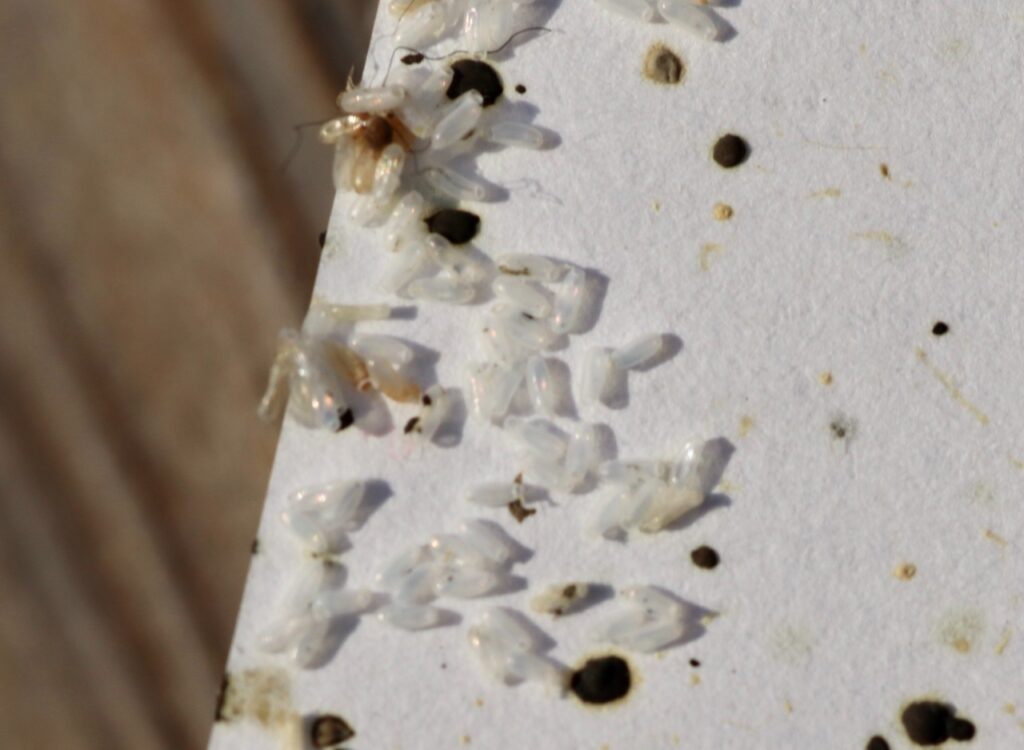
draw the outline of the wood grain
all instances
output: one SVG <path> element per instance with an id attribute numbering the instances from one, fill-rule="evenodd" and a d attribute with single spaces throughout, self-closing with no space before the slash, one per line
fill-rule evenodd
<path id="1" fill-rule="evenodd" d="M 331 196 L 328 157 L 310 136 L 286 166 L 296 123 L 327 117 L 352 62 L 363 57 L 372 7 L 360 1 L 199 0 L 10 0 L 0 4 L 0 257 L 0 590 L 0 747 L 189 748 L 205 744 L 277 433 L 256 421 L 254 413 L 279 327 L 298 321 L 310 291 Z"/>

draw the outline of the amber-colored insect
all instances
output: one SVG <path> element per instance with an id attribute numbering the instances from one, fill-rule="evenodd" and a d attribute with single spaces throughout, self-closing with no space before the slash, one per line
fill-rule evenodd
<path id="1" fill-rule="evenodd" d="M 372 190 L 377 162 L 385 148 L 396 142 L 407 153 L 412 150 L 415 137 L 396 113 L 362 113 L 348 114 L 327 122 L 320 130 L 320 141 L 337 146 L 334 170 L 335 183 L 338 189 L 348 189 L 360 194 L 367 194 Z"/>

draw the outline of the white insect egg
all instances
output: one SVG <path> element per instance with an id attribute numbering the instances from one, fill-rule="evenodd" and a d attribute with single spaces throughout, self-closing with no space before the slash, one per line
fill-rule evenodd
<path id="1" fill-rule="evenodd" d="M 585 601 L 589 593 L 589 586 L 584 583 L 573 582 L 564 584 L 551 585 L 531 600 L 530 605 L 535 612 L 554 615 L 556 617 L 571 613 L 577 609 L 581 603 Z"/>
<path id="2" fill-rule="evenodd" d="M 609 355 L 614 366 L 622 370 L 636 369 L 649 363 L 656 358 L 663 352 L 665 343 L 663 335 L 657 334 L 643 336 L 618 349 L 614 349 Z"/>
<path id="3" fill-rule="evenodd" d="M 470 304 L 477 294 L 475 286 L 460 279 L 457 275 L 450 272 L 442 272 L 436 276 L 428 278 L 421 278 L 411 281 L 405 288 L 405 292 L 410 299 L 456 305 Z"/>
<path id="4" fill-rule="evenodd" d="M 407 434 L 415 434 L 428 443 L 432 441 L 449 416 L 452 408 L 452 398 L 440 385 L 433 385 L 423 394 L 420 414 L 409 422 L 405 430 Z"/>
<path id="5" fill-rule="evenodd" d="M 653 0 L 597 0 L 597 3 L 608 10 L 629 18 L 646 22 L 650 22 L 655 19 L 656 14 Z"/>
<path id="6" fill-rule="evenodd" d="M 323 553 L 330 550 L 335 537 L 339 532 L 353 529 L 358 511 L 365 492 L 365 484 L 357 481 L 339 481 L 298 490 L 288 495 L 286 508 L 281 515 L 282 522 L 306 544 L 314 553 Z"/>
<path id="7" fill-rule="evenodd" d="M 492 290 L 500 298 L 506 301 L 522 312 L 536 318 L 544 318 L 552 313 L 552 304 L 546 293 L 535 284 L 528 281 L 499 274 L 492 282 Z"/>
<path id="8" fill-rule="evenodd" d="M 453 567 L 445 570 L 439 578 L 435 587 L 437 595 L 463 599 L 480 597 L 494 592 L 501 584 L 503 577 L 499 574 L 491 571 L 470 567 Z"/>
<path id="9" fill-rule="evenodd" d="M 564 684 L 564 675 L 561 669 L 537 653 L 537 646 L 529 630 L 505 610 L 491 609 L 484 613 L 481 619 L 467 630 L 469 642 L 485 671 L 497 680 L 509 685 L 524 682 L 537 682 L 552 688 L 561 689 Z"/>
<path id="10" fill-rule="evenodd" d="M 601 634 L 603 638 L 625 649 L 645 653 L 652 653 L 660 650 L 684 637 L 687 632 L 688 606 L 650 586 L 635 586 L 620 591 L 620 599 L 626 606 L 623 612 L 606 624 Z"/>
<path id="11" fill-rule="evenodd" d="M 423 49 L 437 42 L 445 33 L 449 25 L 448 4 L 437 0 L 431 0 L 422 4 L 417 8 L 409 12 L 401 11 L 398 27 L 394 35 L 394 43 L 396 47 L 407 47 L 415 49 Z"/>
<path id="12" fill-rule="evenodd" d="M 544 282 L 556 282 L 561 280 L 566 274 L 568 267 L 562 264 L 542 256 L 529 254 L 506 254 L 497 257 L 496 262 L 499 272 L 506 275 L 517 276 L 535 279 Z"/>
<path id="13" fill-rule="evenodd" d="M 541 149 L 545 146 L 546 140 L 544 133 L 541 129 L 526 123 L 508 120 L 494 122 L 488 127 L 486 133 L 487 140 L 506 146 L 537 150 Z"/>
<path id="14" fill-rule="evenodd" d="M 575 430 L 566 451 L 564 465 L 565 485 L 569 491 L 575 491 L 600 464 L 600 435 L 595 425 L 586 424 L 579 427 Z"/>
<path id="15" fill-rule="evenodd" d="M 583 309 L 589 298 L 586 272 L 574 266 L 569 268 L 563 280 L 558 286 L 555 293 L 551 326 L 556 333 L 569 333 L 574 331 L 577 325 Z"/>
<path id="16" fill-rule="evenodd" d="M 524 371 L 521 366 L 514 366 L 507 369 L 494 363 L 476 363 L 469 367 L 469 388 L 471 396 L 470 404 L 475 417 L 491 421 L 500 421 L 508 412 L 513 400 L 523 381 Z"/>
<path id="17" fill-rule="evenodd" d="M 423 605 L 413 605 L 391 604 L 382 608 L 377 614 L 379 620 L 398 629 L 409 631 L 417 631 L 435 627 L 442 623 L 442 611 L 434 607 Z"/>
<path id="18" fill-rule="evenodd" d="M 385 206 L 390 208 L 390 203 L 400 184 L 402 172 L 406 159 L 406 153 L 402 146 L 396 143 L 391 143 L 382 150 L 377 162 L 371 196 L 378 206 L 379 212 L 383 214 Z"/>
<path id="19" fill-rule="evenodd" d="M 337 589 L 321 593 L 313 602 L 311 606 L 311 612 L 313 616 L 321 619 L 342 618 L 349 617 L 365 612 L 373 605 L 374 595 L 371 591 L 363 589 L 356 590 L 342 589 Z"/>
<path id="20" fill-rule="evenodd" d="M 377 88 L 363 88 L 359 87 L 348 90 L 339 95 L 338 104 L 343 111 L 351 113 L 373 114 L 386 113 L 398 107 L 404 100 L 406 93 L 403 87 L 396 85 L 391 85 Z"/>
<path id="21" fill-rule="evenodd" d="M 500 322 L 506 335 L 528 351 L 538 351 L 550 348 L 556 343 L 558 336 L 544 320 L 535 318 L 508 305 L 500 302 L 492 306 L 492 312 L 495 313 L 494 324 Z"/>
<path id="22" fill-rule="evenodd" d="M 719 24 L 715 13 L 709 8 L 703 5 L 699 5 L 690 0 L 657 0 L 657 10 L 666 21 L 695 35 L 707 41 L 716 41 L 720 34 Z"/>
<path id="23" fill-rule="evenodd" d="M 527 360 L 525 366 L 525 377 L 531 402 L 535 411 L 540 414 L 553 416 L 557 409 L 557 398 L 550 369 L 544 357 L 539 354 L 533 354 Z"/>
<path id="24" fill-rule="evenodd" d="M 519 418 L 508 418 L 505 424 L 505 431 L 509 436 L 524 453 L 549 461 L 557 462 L 563 460 L 569 445 L 569 438 L 564 431 L 548 419 L 538 418 L 527 420 Z"/>
<path id="25" fill-rule="evenodd" d="M 405 550 L 393 558 L 376 577 L 376 581 L 387 590 L 394 591 L 412 571 L 430 559 L 430 551 L 426 545 L 416 545 Z"/>
<path id="26" fill-rule="evenodd" d="M 425 236 L 426 230 L 423 220 L 427 211 L 426 203 L 422 195 L 417 191 L 412 191 L 405 194 L 394 207 L 390 216 L 386 232 L 386 246 L 388 250 L 396 251 L 400 243 L 418 240 Z"/>
<path id="27" fill-rule="evenodd" d="M 481 183 L 444 167 L 438 166 L 430 166 L 423 171 L 423 177 L 431 187 L 450 198 L 459 201 L 473 201 L 478 202 L 487 200 L 489 195 L 487 187 Z"/>
<path id="28" fill-rule="evenodd" d="M 431 139 L 431 148 L 438 150 L 443 150 L 463 140 L 476 128 L 483 111 L 483 96 L 477 90 L 469 90 L 457 99 L 448 109 L 435 126 Z"/>
<path id="29" fill-rule="evenodd" d="M 465 541 L 490 560 L 500 566 L 504 566 L 511 562 L 513 551 L 513 543 L 501 528 L 491 523 L 473 519 L 464 522 L 461 526 L 461 532 Z"/>
<path id="30" fill-rule="evenodd" d="M 608 349 L 596 347 L 589 349 L 584 356 L 579 377 L 579 386 L 580 402 L 587 406 L 595 406 L 605 401 L 612 381 L 613 365 Z"/>

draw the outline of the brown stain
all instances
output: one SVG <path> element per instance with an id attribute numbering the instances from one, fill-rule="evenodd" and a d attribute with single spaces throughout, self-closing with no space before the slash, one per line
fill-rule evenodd
<path id="1" fill-rule="evenodd" d="M 575 698 L 577 704 L 589 710 L 602 712 L 616 710 L 630 702 L 643 680 L 634 661 L 625 653 L 612 649 L 602 651 L 583 657 L 569 673 L 567 679 L 569 687 L 568 693 Z M 574 679 L 574 675 L 582 675 L 588 664 L 609 659 L 621 660 L 625 665 L 628 671 L 628 683 L 624 693 L 610 700 L 599 702 L 584 700 L 582 696 L 578 694 L 578 687 Z M 664 652 L 659 652 L 659 657 Z"/>
<path id="2" fill-rule="evenodd" d="M 1008 627 L 1002 632 L 999 640 L 994 649 L 994 653 L 998 656 L 1001 656 L 1006 650 L 1012 637 L 1012 629 Z"/>
<path id="3" fill-rule="evenodd" d="M 829 371 L 823 371 L 819 376 L 819 381 L 822 385 L 826 386 L 830 386 L 833 384 L 834 380 L 833 374 Z"/>
<path id="4" fill-rule="evenodd" d="M 1015 714 L 1016 710 L 1016 706 L 1011 703 L 1006 703 L 1003 707 L 1003 712 L 1009 715 Z"/>
<path id="5" fill-rule="evenodd" d="M 720 221 L 726 221 L 732 218 L 734 214 L 734 210 L 730 205 L 719 202 L 713 207 L 712 214 L 714 219 Z"/>
<path id="6" fill-rule="evenodd" d="M 819 191 L 814 192 L 809 195 L 810 198 L 837 198 L 841 197 L 841 190 L 836 187 L 829 187 Z"/>
<path id="7" fill-rule="evenodd" d="M 903 239 L 884 230 L 870 230 L 852 234 L 851 239 L 868 241 L 880 244 L 886 249 L 889 259 L 894 260 L 899 258 L 905 255 L 910 248 Z"/>
<path id="8" fill-rule="evenodd" d="M 1008 457 L 1012 465 L 1016 468 L 1020 470 L 1024 470 L 1024 460 L 1019 459 L 1011 455 Z"/>
<path id="9" fill-rule="evenodd" d="M 520 499 L 516 499 L 508 504 L 508 510 L 518 523 L 522 523 L 527 518 L 537 513 L 535 509 L 525 507 Z"/>
<path id="10" fill-rule="evenodd" d="M 908 562 L 903 562 L 896 567 L 893 572 L 893 576 L 899 580 L 908 581 L 913 579 L 917 572 L 917 568 L 915 564 Z"/>
<path id="11" fill-rule="evenodd" d="M 475 699 L 474 704 L 479 708 L 480 708 L 484 707 L 485 703 L 483 699 L 479 697 Z"/>
<path id="12" fill-rule="evenodd" d="M 794 712 L 794 707 L 790 700 L 787 699 L 784 703 L 783 709 L 787 715 L 792 715 Z"/>
<path id="13" fill-rule="evenodd" d="M 879 166 L 879 170 L 882 177 L 887 180 L 891 179 L 891 176 L 889 166 L 885 163 L 881 163 Z"/>
<path id="14" fill-rule="evenodd" d="M 464 734 L 460 739 L 461 744 L 463 745 L 467 745 L 471 744 L 471 736 L 467 734 Z"/>
<path id="15" fill-rule="evenodd" d="M 219 703 L 218 720 L 227 723 L 238 721 L 251 721 L 268 730 L 282 731 L 294 726 L 296 721 L 301 721 L 292 703 L 291 682 L 288 672 L 277 668 L 261 668 L 225 675 L 223 698 Z"/>
<path id="16" fill-rule="evenodd" d="M 659 85 L 674 85 L 680 83 L 685 76 L 686 67 L 679 55 L 662 43 L 655 43 L 649 48 L 644 60 L 643 71 L 646 78 Z"/>
<path id="17" fill-rule="evenodd" d="M 741 438 L 747 436 L 755 426 L 755 420 L 750 415 L 745 415 L 741 417 L 739 424 L 739 435 Z"/>
<path id="18" fill-rule="evenodd" d="M 1007 540 L 992 530 L 987 528 L 984 533 L 984 538 L 994 543 L 1001 548 L 1005 548 L 1008 544 Z"/>
<path id="19" fill-rule="evenodd" d="M 960 654 L 967 654 L 972 651 L 983 633 L 985 628 L 983 615 L 979 612 L 974 610 L 964 610 L 947 614 L 939 623 L 939 641 Z"/>
<path id="20" fill-rule="evenodd" d="M 692 686 L 696 686 L 701 684 L 701 678 L 699 674 L 693 673 L 690 677 L 690 681 Z"/>
<path id="21" fill-rule="evenodd" d="M 724 249 L 722 245 L 714 243 L 706 243 L 701 247 L 699 258 L 700 267 L 703 272 L 707 272 L 710 268 L 711 260 L 712 256 L 723 251 Z"/>
<path id="22" fill-rule="evenodd" d="M 652 203 L 653 212 L 658 213 L 661 211 L 661 202 L 656 200 Z"/>
<path id="23" fill-rule="evenodd" d="M 985 425 L 989 424 L 989 417 L 967 398 L 949 375 L 933 364 L 925 351 L 918 346 L 915 350 L 917 358 L 931 371 L 934 376 L 945 388 L 953 399 L 967 410 L 980 424 Z"/>

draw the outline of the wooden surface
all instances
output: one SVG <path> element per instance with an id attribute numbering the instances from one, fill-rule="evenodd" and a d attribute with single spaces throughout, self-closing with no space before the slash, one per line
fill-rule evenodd
<path id="1" fill-rule="evenodd" d="M 282 165 L 294 141 L 293 124 L 327 117 L 352 64 L 364 56 L 373 4 L 354 0 L 0 0 L 0 410 L 0 748 L 197 748 L 205 745 L 278 430 L 257 422 L 254 412 L 280 327 L 298 321 L 308 299 L 330 202 L 329 156 L 310 129 L 294 160 Z"/>

